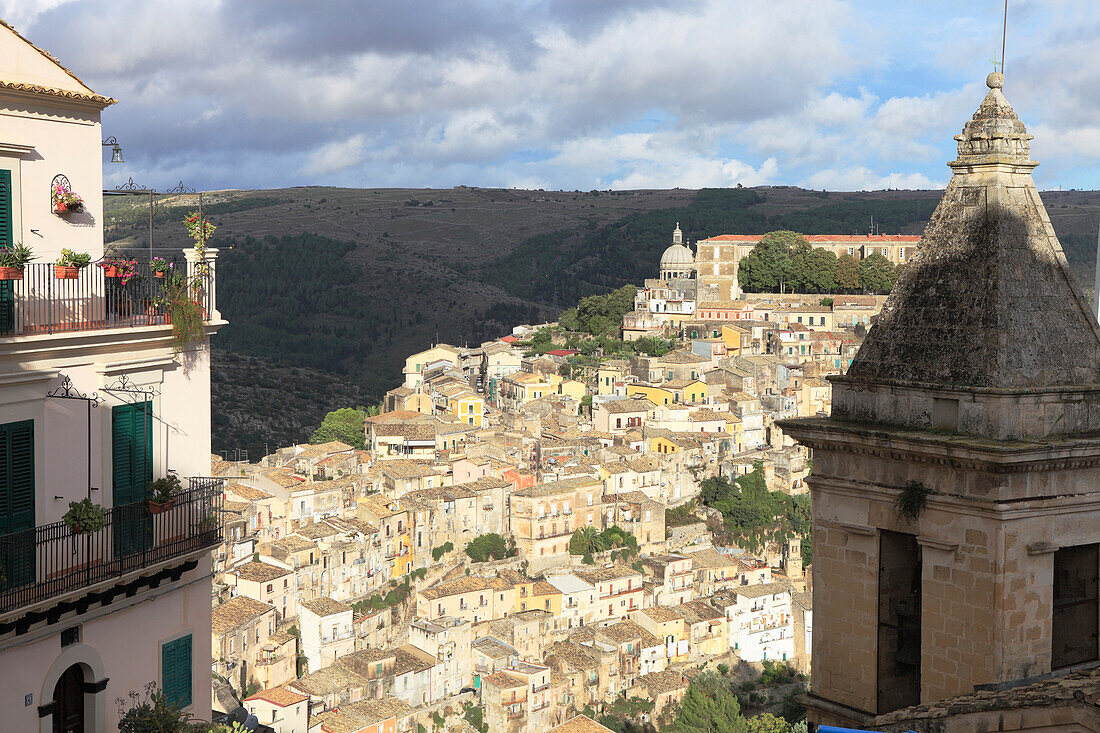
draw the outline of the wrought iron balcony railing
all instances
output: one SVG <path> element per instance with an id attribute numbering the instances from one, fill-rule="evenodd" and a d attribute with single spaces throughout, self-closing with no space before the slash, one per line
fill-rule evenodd
<path id="1" fill-rule="evenodd" d="M 135 267 L 137 275 L 128 280 L 118 277 L 107 277 L 107 270 L 95 263 L 79 269 L 73 279 L 59 279 L 52 264 L 32 263 L 25 266 L 21 280 L 0 281 L 0 337 L 167 325 L 172 324 L 172 311 L 168 303 L 166 288 L 174 279 L 178 284 L 185 275 L 190 284 L 185 286 L 192 300 L 201 307 L 204 320 L 209 320 L 214 310 L 214 271 L 212 267 L 200 268 L 180 258 L 171 261 L 172 269 L 166 278 L 156 278 L 146 261 L 138 261 Z"/>
<path id="2" fill-rule="evenodd" d="M 221 541 L 221 512 L 224 478 L 187 478 L 188 487 L 174 497 L 174 503 L 162 512 L 153 515 L 145 501 L 105 509 L 106 523 L 100 530 L 76 534 L 62 521 L 0 536 L 0 569 L 4 573 L 0 589 L 0 614 L 128 574 L 153 565 L 218 545 Z"/>

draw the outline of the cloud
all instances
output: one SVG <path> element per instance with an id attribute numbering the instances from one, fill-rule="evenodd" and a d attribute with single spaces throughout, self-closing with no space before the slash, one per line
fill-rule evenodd
<path id="1" fill-rule="evenodd" d="M 853 188 L 937 185 L 947 179 L 944 162 L 954 156 L 953 138 L 980 101 L 992 47 L 999 54 L 999 10 L 936 0 L 911 6 L 856 0 L 603 0 L 436 3 L 427 0 L 303 3 L 286 0 L 189 0 L 73 0 L 0 0 L 0 13 L 19 20 L 26 35 L 58 56 L 95 89 L 122 101 L 104 114 L 105 134 L 116 135 L 126 148 L 126 174 L 150 186 L 177 182 L 203 187 L 271 187 L 313 183 L 372 186 L 533 185 L 571 189 L 797 183 Z M 1100 159 L 1099 57 L 1090 51 L 1100 25 L 1100 10 L 1087 2 L 1054 2 L 1048 10 L 1022 0 L 1012 3 L 1008 95 L 1036 135 L 1035 150 L 1047 155 L 1039 177 L 1071 187 L 1091 171 L 1077 163 Z"/>
<path id="2" fill-rule="evenodd" d="M 301 169 L 301 173 L 311 179 L 355 166 L 362 161 L 366 142 L 365 135 L 357 134 L 346 139 L 325 144 L 310 154 L 305 164 Z"/>

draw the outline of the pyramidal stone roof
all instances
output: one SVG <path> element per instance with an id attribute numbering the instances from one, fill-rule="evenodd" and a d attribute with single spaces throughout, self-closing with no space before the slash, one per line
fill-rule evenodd
<path id="1" fill-rule="evenodd" d="M 1088 302 L 1078 289 L 1032 178 L 1029 145 L 1031 138 L 1002 92 L 1004 76 L 995 72 L 986 79 L 989 92 L 957 140 L 958 159 L 949 163 L 954 174 L 924 233 L 916 255 L 904 271 L 848 371 L 854 381 L 910 382 L 956 387 L 1027 389 L 1066 386 L 1094 386 L 1100 383 L 1100 328 Z"/>

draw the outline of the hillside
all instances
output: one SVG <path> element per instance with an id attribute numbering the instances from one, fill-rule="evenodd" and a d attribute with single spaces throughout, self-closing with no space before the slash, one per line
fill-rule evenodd
<path id="1" fill-rule="evenodd" d="M 265 441 L 273 444 L 305 439 L 329 408 L 374 402 L 399 380 L 404 357 L 438 340 L 473 344 L 509 331 L 513 325 L 549 318 L 581 297 L 656 275 L 658 260 L 677 221 L 690 241 L 723 233 L 762 233 L 780 228 L 812 233 L 866 233 L 872 215 L 881 232 L 919 233 L 939 198 L 937 191 L 821 192 L 791 188 L 562 192 L 461 188 L 452 189 L 350 189 L 316 188 L 213 192 L 204 195 L 204 209 L 219 227 L 211 245 L 221 249 L 218 267 L 220 310 L 231 323 L 218 334 L 214 358 L 215 450 L 243 448 L 258 456 Z M 1044 192 L 1043 197 L 1069 258 L 1084 283 L 1091 284 L 1100 197 L 1096 192 Z M 108 201 L 106 238 L 116 246 L 147 251 L 148 200 L 119 197 Z M 162 199 L 153 218 L 156 249 L 176 250 L 189 244 L 179 219 L 197 206 L 194 195 Z"/>

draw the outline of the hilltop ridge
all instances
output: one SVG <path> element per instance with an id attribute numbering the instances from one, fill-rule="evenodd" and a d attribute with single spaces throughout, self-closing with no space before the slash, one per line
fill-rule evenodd
<path id="1" fill-rule="evenodd" d="M 398 382 L 403 358 L 435 341 L 475 343 L 505 334 L 516 324 L 550 319 L 581 297 L 652 277 L 677 221 L 689 241 L 724 233 L 760 234 L 780 228 L 811 234 L 866 234 L 872 215 L 880 232 L 919 234 L 942 192 L 936 191 L 822 192 L 789 187 L 568 192 L 458 187 L 451 189 L 357 189 L 303 187 L 253 191 L 225 191 L 204 193 L 204 210 L 219 227 L 211 244 L 219 248 L 219 304 L 230 324 L 220 332 L 214 344 L 214 449 L 261 448 L 263 441 L 282 444 L 305 439 L 327 411 L 357 401 L 372 403 Z M 1096 236 L 1092 221 L 1100 221 L 1100 192 L 1054 191 L 1041 194 L 1072 267 L 1083 285 L 1091 285 Z M 117 247 L 147 248 L 148 200 L 128 197 L 108 201 L 105 240 Z M 163 197 L 153 220 L 156 249 L 180 249 L 188 244 L 180 219 L 198 206 L 195 196 Z M 273 401 L 273 394 L 292 389 L 296 399 Z M 249 389 L 250 383 L 273 385 L 272 389 Z"/>

